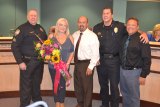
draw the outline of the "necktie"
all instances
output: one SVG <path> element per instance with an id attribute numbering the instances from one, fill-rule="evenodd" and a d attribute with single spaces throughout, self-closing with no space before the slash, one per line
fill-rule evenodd
<path id="1" fill-rule="evenodd" d="M 80 35 L 77 42 L 75 49 L 74 60 L 74 62 L 77 62 L 78 60 L 78 50 L 81 38 L 81 37 L 83 33 L 80 33 Z"/>
<path id="2" fill-rule="evenodd" d="M 125 68 L 126 61 L 127 49 L 129 43 L 130 37 L 131 36 L 129 36 L 126 41 L 124 45 L 123 49 L 122 62 L 124 64 L 122 64 Z"/>

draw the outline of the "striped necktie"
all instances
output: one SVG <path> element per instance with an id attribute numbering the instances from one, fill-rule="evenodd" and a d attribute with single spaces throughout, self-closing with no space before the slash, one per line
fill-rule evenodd
<path id="1" fill-rule="evenodd" d="M 81 38 L 83 33 L 80 33 L 80 35 L 77 42 L 75 49 L 74 60 L 74 62 L 77 62 L 78 60 L 78 50 Z"/>

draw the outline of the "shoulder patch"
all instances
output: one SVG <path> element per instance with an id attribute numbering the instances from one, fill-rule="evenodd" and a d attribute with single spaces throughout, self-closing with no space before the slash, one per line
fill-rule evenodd
<path id="1" fill-rule="evenodd" d="M 16 40 L 17 39 L 13 38 L 13 42 L 16 42 Z"/>
<path id="2" fill-rule="evenodd" d="M 20 32 L 20 30 L 18 28 L 15 32 L 15 36 L 17 36 Z"/>

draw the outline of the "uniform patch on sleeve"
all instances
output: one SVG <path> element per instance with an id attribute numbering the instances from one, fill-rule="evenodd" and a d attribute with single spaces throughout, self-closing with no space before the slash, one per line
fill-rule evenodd
<path id="1" fill-rule="evenodd" d="M 15 36 L 17 36 L 20 32 L 20 30 L 18 28 L 15 32 Z"/>
<path id="2" fill-rule="evenodd" d="M 17 39 L 13 38 L 13 42 L 16 42 L 16 40 Z"/>

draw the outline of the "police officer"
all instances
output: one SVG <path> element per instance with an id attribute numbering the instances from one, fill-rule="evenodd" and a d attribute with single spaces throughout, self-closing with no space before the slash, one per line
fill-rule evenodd
<path id="1" fill-rule="evenodd" d="M 119 93 L 119 88 L 118 86 L 120 78 L 120 68 L 119 51 L 120 45 L 123 38 L 127 33 L 126 28 L 124 24 L 118 21 L 114 21 L 113 18 L 113 12 L 111 8 L 107 7 L 106 6 L 103 10 L 102 16 L 103 22 L 100 23 L 94 26 L 93 31 L 97 34 L 100 44 L 100 64 L 101 65 L 97 66 L 98 77 L 100 86 L 100 95 L 102 100 L 102 104 L 101 107 L 110 107 L 108 106 L 111 105 L 111 107 L 119 107 L 119 98 L 120 100 Z M 144 33 L 139 37 L 141 37 L 141 41 L 148 42 L 148 39 L 146 34 Z M 112 103 L 109 104 L 109 82 L 110 82 L 111 101 L 110 102 Z"/>
<path id="2" fill-rule="evenodd" d="M 100 65 L 98 66 L 97 67 L 98 76 L 100 85 L 100 94 L 102 101 L 102 106 L 100 107 L 109 107 L 109 83 L 110 81 L 111 99 L 111 107 L 119 107 L 119 90 L 118 86 L 120 77 L 119 50 L 119 44 L 121 40 L 124 33 L 126 33 L 125 27 L 123 23 L 116 21 L 113 20 L 112 11 L 112 9 L 107 7 L 108 8 L 104 8 L 103 11 L 102 16 L 103 22 L 100 23 L 94 26 L 93 30 L 97 35 L 100 42 Z"/>
<path id="3" fill-rule="evenodd" d="M 28 21 L 17 28 L 15 32 L 15 37 L 14 35 L 11 47 L 12 51 L 17 63 L 18 63 L 20 70 L 20 107 L 25 107 L 30 104 L 31 98 L 33 102 L 40 101 L 42 100 L 40 93 L 40 85 L 42 80 L 43 74 L 44 62 L 37 59 L 37 53 L 35 52 L 35 48 L 34 44 L 35 42 L 39 42 L 41 43 L 48 38 L 47 37 L 45 30 L 38 24 L 37 23 L 38 18 L 38 14 L 37 10 L 33 9 L 32 9 L 28 11 L 27 15 L 27 19 Z"/>

